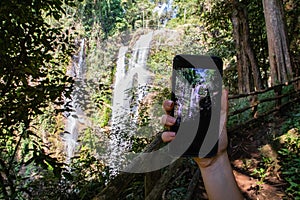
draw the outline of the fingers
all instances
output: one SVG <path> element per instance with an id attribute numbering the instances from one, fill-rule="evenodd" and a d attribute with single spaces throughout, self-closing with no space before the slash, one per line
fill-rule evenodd
<path id="1" fill-rule="evenodd" d="M 163 103 L 163 108 L 166 112 L 167 114 L 168 112 L 169 114 L 170 110 L 171 112 L 174 107 L 174 102 L 170 100 L 165 100 Z"/>
<path id="2" fill-rule="evenodd" d="M 169 127 L 175 124 L 176 122 L 176 118 L 172 117 L 173 116 L 168 115 L 172 110 L 174 107 L 174 102 L 170 100 L 165 100 L 163 103 L 163 109 L 166 111 L 167 115 L 163 115 L 161 118 L 161 123 L 165 126 Z M 163 132 L 161 136 L 163 142 L 168 142 L 172 141 L 175 137 L 175 132 Z"/>
<path id="3" fill-rule="evenodd" d="M 171 126 L 175 124 L 176 120 L 177 119 L 169 115 L 163 115 L 161 118 L 161 123 L 166 126 Z"/>
<path id="4" fill-rule="evenodd" d="M 163 142 L 169 142 L 175 139 L 175 134 L 176 136 L 175 132 L 163 132 L 161 136 Z"/>

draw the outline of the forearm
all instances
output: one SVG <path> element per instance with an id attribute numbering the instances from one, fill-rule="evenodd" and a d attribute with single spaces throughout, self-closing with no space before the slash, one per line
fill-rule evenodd
<path id="1" fill-rule="evenodd" d="M 208 196 L 210 200 L 224 200 L 222 199 L 239 200 L 243 198 L 236 183 L 228 157 L 227 152 L 224 152 L 220 155 L 214 159 L 210 162 L 206 162 L 205 159 L 195 159 L 201 171 L 204 183 Z"/>

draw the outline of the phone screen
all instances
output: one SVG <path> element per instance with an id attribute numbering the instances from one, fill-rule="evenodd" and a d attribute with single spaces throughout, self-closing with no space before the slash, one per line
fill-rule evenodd
<path id="1" fill-rule="evenodd" d="M 176 97 L 175 104 L 174 117 L 180 117 L 181 121 L 192 120 L 198 117 L 201 112 L 207 115 L 211 110 L 211 98 L 210 91 L 213 91 L 214 87 L 213 86 L 216 70 L 211 69 L 195 68 L 182 68 L 176 70 L 176 79 L 174 92 Z"/>
<path id="2" fill-rule="evenodd" d="M 217 151 L 217 140 L 214 146 L 210 151 L 206 150 L 201 154 L 201 148 L 209 129 L 211 129 L 210 123 L 211 121 L 212 112 L 220 108 L 221 87 L 219 67 L 215 67 L 213 66 L 209 67 L 205 64 L 201 66 L 202 59 L 208 57 L 194 56 L 192 58 L 197 62 L 188 62 L 188 59 L 184 60 L 179 60 L 174 59 L 172 79 L 172 99 L 175 103 L 174 110 L 172 114 L 177 120 L 176 125 L 171 127 L 171 131 L 180 132 L 180 127 L 182 130 L 181 137 L 186 138 L 190 138 L 191 141 L 187 149 L 182 156 L 199 156 L 199 151 L 203 158 L 204 157 L 209 157 L 215 155 Z M 217 134 L 211 138 L 216 138 L 218 133 L 218 124 L 213 124 L 213 134 Z M 176 145 L 171 145 L 171 148 L 176 150 L 180 143 Z M 216 117 L 215 119 L 219 117 L 218 113 Z M 191 132 L 195 132 L 195 134 L 190 134 Z M 212 61 L 212 65 L 216 65 Z"/>

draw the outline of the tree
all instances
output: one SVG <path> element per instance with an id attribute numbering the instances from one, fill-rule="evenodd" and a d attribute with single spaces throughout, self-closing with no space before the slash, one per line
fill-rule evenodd
<path id="1" fill-rule="evenodd" d="M 299 44 L 300 28 L 300 24 L 298 18 L 300 11 L 300 1 L 295 0 L 292 0 L 288 1 L 284 1 L 284 8 L 285 18 L 287 26 L 287 30 L 289 45 L 290 55 L 292 60 L 293 66 L 293 73 L 296 78 L 300 75 L 300 63 L 299 52 L 300 48 Z"/>
<path id="2" fill-rule="evenodd" d="M 128 25 L 125 19 L 125 13 L 120 0 L 114 0 L 110 1 L 106 0 L 86 0 L 82 3 L 78 3 L 78 11 L 77 16 L 82 22 L 87 35 L 89 35 L 91 31 L 95 31 L 91 28 L 96 25 L 100 25 L 102 31 L 96 30 L 103 34 L 102 36 L 104 40 L 109 36 L 122 31 L 126 30 Z"/>
<path id="3" fill-rule="evenodd" d="M 232 3 L 233 12 L 231 17 L 233 26 L 233 35 L 235 40 L 237 55 L 238 82 L 239 93 L 248 93 L 254 90 L 259 90 L 263 88 L 262 84 L 261 77 L 256 58 L 250 40 L 250 35 L 248 19 L 247 11 L 245 5 L 239 1 L 234 0 L 230 2 Z"/>
<path id="4" fill-rule="evenodd" d="M 230 0 L 232 1 L 212 1 L 205 6 L 207 9 L 202 13 L 205 23 L 205 27 L 209 27 L 207 31 L 211 33 L 209 45 L 213 44 L 213 52 L 227 60 L 232 60 L 235 55 L 236 59 L 228 65 L 230 69 L 225 70 L 224 82 L 228 85 L 232 84 L 232 82 L 238 82 L 237 86 L 239 93 L 247 93 L 254 90 L 259 90 L 263 88 L 260 67 L 264 65 L 258 63 L 257 55 L 261 50 L 260 42 L 253 43 L 253 38 L 257 41 L 263 41 L 259 35 L 254 30 L 257 25 L 255 22 L 249 21 L 248 16 L 248 9 L 251 9 L 251 17 L 257 14 L 257 8 L 246 1 Z M 230 70 L 230 77 L 228 77 L 228 73 Z"/>
<path id="5" fill-rule="evenodd" d="M 263 0 L 264 13 L 266 22 L 268 42 L 269 56 L 271 75 L 271 85 L 275 85 L 279 83 L 283 83 L 288 81 L 293 77 L 292 68 L 292 64 L 289 51 L 289 48 L 287 35 L 282 3 L 278 0 Z"/>
<path id="6" fill-rule="evenodd" d="M 176 13 L 176 19 L 175 17 L 172 21 L 176 22 L 179 24 L 196 24 L 200 25 L 199 22 L 200 24 L 201 15 L 204 9 L 203 6 L 204 6 L 204 2 L 200 0 L 183 0 L 185 1 L 179 0 L 175 0 L 174 3 L 174 11 L 172 11 Z"/>
<path id="7" fill-rule="evenodd" d="M 40 138 L 36 133 L 37 130 L 32 123 L 35 118 L 46 110 L 48 105 L 54 102 L 58 109 L 63 103 L 63 93 L 68 96 L 67 90 L 71 91 L 72 79 L 65 75 L 65 66 L 68 64 L 72 49 L 68 31 L 64 32 L 58 21 L 64 13 L 63 7 L 64 5 L 63 1 L 58 0 L 50 1 L 39 1 L 31 0 L 21 1 L 1 0 L 0 5 L 0 91 L 1 92 L 0 101 L 0 198 L 9 199 L 18 199 L 30 197 L 29 180 L 33 177 L 26 176 L 25 169 L 46 169 L 51 168 L 53 173 L 59 176 L 62 164 L 45 152 Z M 50 19 L 58 25 L 55 27 L 51 26 L 48 22 Z M 66 5 L 73 5 L 73 1 L 65 1 Z"/>
<path id="8" fill-rule="evenodd" d="M 143 27 L 143 28 L 148 26 L 148 21 L 152 21 L 153 24 L 153 9 L 155 5 L 155 3 L 151 1 L 139 0 L 125 0 L 121 2 L 124 9 L 124 16 L 128 25 L 129 30 L 134 30 L 138 28 Z"/>

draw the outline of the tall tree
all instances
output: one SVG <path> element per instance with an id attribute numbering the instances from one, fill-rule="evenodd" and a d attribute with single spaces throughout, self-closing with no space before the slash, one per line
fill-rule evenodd
<path id="1" fill-rule="evenodd" d="M 266 30 L 265 21 L 264 17 L 262 1 L 260 0 L 251 0 L 253 1 L 244 2 L 247 6 L 248 21 L 249 25 L 250 37 L 251 44 L 253 49 L 255 53 L 255 56 L 261 73 L 262 83 L 264 87 L 268 87 L 269 71 L 269 62 L 267 58 L 268 56 L 268 48 Z"/>
<path id="2" fill-rule="evenodd" d="M 273 85 L 285 82 L 291 79 L 293 75 L 292 70 L 292 65 L 289 50 L 286 28 L 284 17 L 283 8 L 282 2 L 278 0 L 263 0 L 264 13 L 266 22 L 268 42 L 269 58 L 270 65 L 271 71 L 271 84 Z"/>
<path id="3" fill-rule="evenodd" d="M 237 60 L 238 77 L 238 81 L 239 93 L 248 93 L 254 90 L 259 90 L 263 88 L 262 84 L 261 77 L 256 58 L 250 40 L 250 33 L 249 29 L 248 16 L 246 8 L 244 4 L 237 0 L 231 0 L 233 11 L 231 18 L 233 26 L 233 34 L 236 46 Z"/>
<path id="4" fill-rule="evenodd" d="M 208 32 L 212 32 L 211 40 L 208 45 L 215 44 L 213 48 L 215 53 L 232 62 L 227 66 L 233 66 L 229 69 L 225 70 L 225 74 L 230 71 L 230 75 L 224 75 L 224 83 L 229 85 L 236 81 L 235 87 L 239 89 L 232 89 L 232 92 L 247 93 L 254 90 L 261 90 L 265 85 L 262 83 L 261 72 L 266 72 L 265 65 L 263 58 L 264 53 L 262 53 L 263 46 L 261 41 L 264 41 L 264 28 L 260 31 L 256 31 L 257 23 L 261 26 L 261 21 L 250 21 L 249 16 L 253 19 L 253 16 L 257 16 L 257 8 L 260 8 L 255 3 L 247 1 L 242 1 L 234 0 L 228 1 L 222 0 L 224 1 L 210 1 L 210 3 L 206 3 L 206 12 L 201 17 L 205 22 L 205 27 L 208 27 Z M 232 59 L 235 55 L 237 59 Z"/>
<path id="5" fill-rule="evenodd" d="M 78 10 L 77 17 L 82 20 L 87 36 L 92 31 L 92 27 L 96 25 L 101 25 L 101 30 L 102 36 L 105 40 L 109 36 L 122 31 L 126 30 L 128 24 L 125 19 L 125 12 L 121 5 L 121 0 L 87 0 L 83 2 L 79 2 L 78 6 Z"/>

